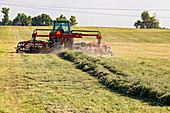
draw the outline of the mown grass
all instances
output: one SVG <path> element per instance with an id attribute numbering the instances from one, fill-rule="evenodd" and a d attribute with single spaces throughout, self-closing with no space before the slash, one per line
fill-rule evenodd
<path id="1" fill-rule="evenodd" d="M 120 59 L 114 59 L 116 58 L 111 59 L 101 58 L 103 57 L 95 58 L 87 56 L 82 53 L 74 52 L 76 53 L 70 52 L 63 52 L 60 56 L 75 63 L 79 69 L 81 69 L 86 72 L 87 72 L 93 76 L 95 76 L 99 78 L 100 82 L 101 82 L 105 85 L 111 89 L 116 90 L 118 90 L 118 92 L 124 93 L 142 98 L 146 98 L 156 100 L 157 104 L 168 105 L 170 105 L 170 91 L 169 80 L 170 71 L 165 69 L 152 67 L 151 65 L 146 64 L 143 62 L 140 63 L 132 62 Z"/>
<path id="2" fill-rule="evenodd" d="M 106 28 L 90 27 L 82 27 L 82 29 L 87 30 L 96 30 L 101 32 L 103 37 L 103 41 L 109 43 L 119 42 L 134 43 L 164 43 L 169 44 L 170 42 L 169 38 L 170 36 L 170 30 L 166 30 L 165 28 L 165 30 L 149 29 L 150 30 L 146 29 L 134 29 L 118 28 Z M 81 27 L 79 28 L 73 28 L 76 29 L 81 29 Z"/>
<path id="3" fill-rule="evenodd" d="M 7 77 L 3 77 L 4 81 L 0 81 L 6 84 L 6 86 L 0 86 L 6 89 L 1 89 L 1 109 L 5 112 L 97 112 L 95 113 L 102 112 L 125 112 L 123 111 L 130 112 L 138 112 L 140 109 L 140 112 L 168 112 L 169 108 L 168 107 L 150 106 L 149 107 L 148 103 L 137 100 L 130 97 L 121 96 L 121 95 L 110 91 L 105 87 L 98 83 L 98 80 L 90 76 L 86 73 L 79 70 L 74 67 L 72 63 L 66 61 L 61 59 L 55 55 L 43 55 L 21 54 L 22 64 L 22 68 L 25 70 L 20 70 L 19 75 L 14 73 Z M 20 63 L 16 61 L 13 65 L 15 67 Z"/>
<path id="4" fill-rule="evenodd" d="M 86 112 L 132 112 L 166 112 L 164 113 L 170 112 L 169 106 L 151 106 L 156 104 L 154 101 L 150 102 L 133 97 L 133 98 L 123 94 L 119 94 L 118 92 L 113 92 L 102 84 L 100 84 L 98 79 L 94 77 L 90 76 L 91 75 L 76 68 L 73 63 L 64 60 L 55 55 L 35 54 L 16 54 L 14 48 L 18 41 L 29 40 L 31 39 L 31 35 L 33 30 L 38 27 L 2 27 L 1 25 L 0 30 L 0 112 L 11 112 L 9 113 L 18 112 Z M 122 69 L 123 70 L 127 68 L 129 63 L 137 67 L 141 65 L 151 65 L 147 67 L 153 67 L 157 69 L 162 68 L 164 73 L 166 69 L 169 70 L 169 43 L 165 43 L 169 41 L 159 43 L 155 42 L 151 43 L 140 43 L 132 41 L 126 42 L 125 37 L 121 38 L 122 37 L 113 38 L 114 42 L 108 41 L 113 32 L 129 31 L 133 32 L 133 29 L 115 29 L 101 28 L 93 28 L 85 27 L 84 29 L 94 30 L 98 29 L 104 34 L 111 33 L 107 36 L 103 36 L 103 40 L 110 43 L 114 51 L 115 55 L 114 57 L 103 57 L 98 59 L 103 59 L 96 63 L 100 64 L 101 71 L 107 71 L 112 74 L 109 70 L 104 67 L 103 61 L 111 61 L 112 66 L 111 67 L 121 61 Z M 169 33 L 161 33 L 160 40 L 165 37 L 169 37 Z M 130 72 L 136 70 L 139 68 L 130 70 L 127 74 L 134 74 Z M 148 31 L 141 30 L 141 35 Z M 154 31 L 157 35 L 162 30 L 158 31 Z M 77 28 L 77 27 L 73 29 L 82 29 L 81 27 Z M 87 41 L 91 42 L 91 39 L 87 39 Z M 108 29 L 107 33 L 104 29 Z M 82 41 L 84 39 L 79 39 Z M 165 75 L 168 77 L 168 74 Z M 126 70 L 130 69 L 130 67 Z"/>

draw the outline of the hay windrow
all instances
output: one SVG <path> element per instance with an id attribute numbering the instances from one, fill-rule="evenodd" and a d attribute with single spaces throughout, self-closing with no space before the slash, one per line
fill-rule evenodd
<path id="1" fill-rule="evenodd" d="M 72 62 L 76 65 L 77 68 L 90 74 L 93 76 L 97 77 L 101 83 L 105 85 L 112 90 L 115 90 L 121 93 L 123 93 L 141 98 L 146 98 L 151 99 L 155 101 L 159 104 L 164 105 L 170 105 L 170 96 L 168 90 L 164 90 L 163 88 L 158 90 L 156 87 L 145 80 L 142 79 L 137 76 L 129 74 L 129 72 L 125 72 L 124 70 L 117 68 L 113 68 L 112 70 L 112 65 L 109 66 L 109 63 L 107 66 L 107 60 L 105 60 L 105 63 L 101 62 L 103 59 L 100 61 L 100 58 L 95 57 L 91 57 L 79 52 L 73 52 L 65 51 L 67 52 L 63 52 L 59 55 L 63 58 Z M 157 84 L 157 85 L 161 87 L 161 84 Z"/>

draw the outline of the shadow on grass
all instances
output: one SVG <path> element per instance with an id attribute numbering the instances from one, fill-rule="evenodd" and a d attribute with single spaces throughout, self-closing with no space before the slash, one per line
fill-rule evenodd
<path id="1" fill-rule="evenodd" d="M 129 95 L 117 90 L 112 89 L 107 86 L 101 82 L 99 80 L 99 84 L 100 83 L 105 86 L 106 86 L 104 89 L 108 90 L 115 93 L 122 95 L 120 96 L 125 96 L 131 98 L 139 100 L 143 102 L 145 102 L 152 106 L 159 106 L 163 107 L 164 106 L 168 106 L 163 104 L 162 104 L 150 98 L 143 98 L 135 96 Z"/>
<path id="2" fill-rule="evenodd" d="M 114 86 L 110 87 L 106 85 L 106 83 L 101 80 L 98 81 L 98 82 L 104 85 L 105 86 L 107 87 L 105 89 L 110 91 L 113 92 L 114 92 L 121 95 L 122 96 L 124 96 L 139 100 L 143 102 L 147 102 L 149 105 L 154 106 L 161 106 L 161 107 L 165 106 L 169 106 L 168 103 L 165 103 L 165 104 L 155 100 L 151 98 L 145 97 L 140 97 L 140 95 L 136 95 L 134 96 L 121 91 L 121 90 L 118 89 L 117 91 Z M 75 65 L 76 68 L 80 70 L 89 74 L 94 77 L 97 77 L 99 79 L 97 76 L 93 76 L 95 75 L 92 73 L 88 73 L 90 72 L 85 71 L 77 65 L 78 66 Z M 66 58 L 60 54 L 61 55 L 58 55 L 60 58 L 66 60 L 75 64 L 76 63 Z M 124 88 L 123 86 L 122 88 Z"/>

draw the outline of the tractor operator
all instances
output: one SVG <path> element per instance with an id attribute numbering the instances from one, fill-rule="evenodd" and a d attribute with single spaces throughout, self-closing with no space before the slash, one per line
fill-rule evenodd
<path id="1" fill-rule="evenodd" d="M 60 28 L 59 26 L 57 30 L 60 30 L 61 33 L 64 33 L 63 25 L 61 24 L 60 23 Z"/>

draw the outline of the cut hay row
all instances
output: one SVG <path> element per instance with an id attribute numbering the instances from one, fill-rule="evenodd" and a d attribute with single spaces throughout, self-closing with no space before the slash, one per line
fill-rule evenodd
<path id="1" fill-rule="evenodd" d="M 168 79 L 167 81 L 166 76 L 163 80 L 162 78 L 158 79 L 158 77 L 153 77 L 155 76 L 151 74 L 159 74 L 159 70 L 155 71 L 154 73 L 154 69 L 148 66 L 149 67 L 138 65 L 137 65 L 141 71 L 133 69 L 129 70 L 129 73 L 126 69 L 122 68 L 118 68 L 119 66 L 122 67 L 125 65 L 118 64 L 120 62 L 117 62 L 117 67 L 109 60 L 93 57 L 88 56 L 82 53 L 76 52 L 69 52 L 67 51 L 60 54 L 61 57 L 74 63 L 77 67 L 78 68 L 92 75 L 97 77 L 101 83 L 105 85 L 112 90 L 115 90 L 121 93 L 124 93 L 129 95 L 136 96 L 142 98 L 147 98 L 156 101 L 157 104 L 162 105 L 170 105 L 170 93 L 168 83 Z M 146 68 L 150 70 L 149 71 L 143 70 L 142 69 L 142 68 Z M 163 70 L 165 73 L 169 74 L 170 72 Z M 138 75 L 138 74 L 143 73 L 143 77 Z M 153 84 L 152 83 L 151 85 L 152 81 L 158 81 Z M 137 75 L 133 75 L 139 72 Z M 162 83 L 167 83 L 165 84 L 161 84 L 162 81 Z M 130 63 L 129 66 L 131 65 Z"/>

